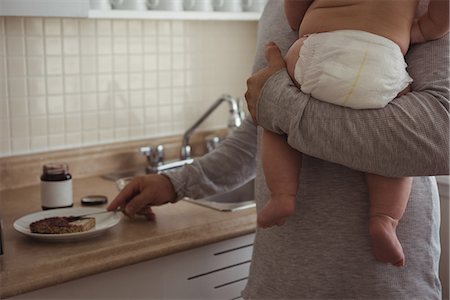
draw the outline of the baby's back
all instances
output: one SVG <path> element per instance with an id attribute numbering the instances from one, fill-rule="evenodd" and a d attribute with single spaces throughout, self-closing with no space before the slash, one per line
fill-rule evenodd
<path id="1" fill-rule="evenodd" d="M 360 30 L 370 32 L 387 38 L 397 43 L 405 54 L 409 46 L 411 25 L 415 16 L 418 0 L 314 0 L 305 14 L 300 27 L 300 35 L 346 29 Z"/>

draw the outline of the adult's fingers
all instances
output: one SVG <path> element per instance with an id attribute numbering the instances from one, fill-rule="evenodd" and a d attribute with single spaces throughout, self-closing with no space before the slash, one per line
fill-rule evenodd
<path id="1" fill-rule="evenodd" d="M 278 69 L 285 67 L 285 62 L 280 50 L 277 45 L 273 42 L 271 42 L 266 45 L 265 53 L 266 59 L 268 63 L 268 66 L 271 67 Z"/>
<path id="2" fill-rule="evenodd" d="M 116 210 L 118 207 L 124 208 L 129 201 L 137 194 L 140 192 L 139 189 L 139 183 L 137 178 L 135 179 L 134 179 L 122 189 L 122 190 L 109 205 L 107 208 L 108 211 Z"/>
<path id="3" fill-rule="evenodd" d="M 154 201 L 153 197 L 155 196 L 150 193 L 146 192 L 147 193 L 140 193 L 133 197 L 131 201 L 130 201 L 126 204 L 124 212 L 127 216 L 132 217 L 138 212 L 142 210 L 146 207 L 152 204 L 151 201 Z"/>

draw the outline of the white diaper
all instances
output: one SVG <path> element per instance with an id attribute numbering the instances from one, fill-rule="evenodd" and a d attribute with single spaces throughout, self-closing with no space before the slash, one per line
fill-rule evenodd
<path id="1" fill-rule="evenodd" d="M 303 92 L 311 95 L 317 99 L 338 105 L 358 109 L 382 108 L 395 98 L 399 92 L 406 88 L 412 80 L 406 70 L 406 62 L 399 46 L 389 39 L 363 31 L 351 30 L 340 30 L 309 35 L 300 50 L 300 55 L 295 67 L 295 78 L 300 85 Z"/>

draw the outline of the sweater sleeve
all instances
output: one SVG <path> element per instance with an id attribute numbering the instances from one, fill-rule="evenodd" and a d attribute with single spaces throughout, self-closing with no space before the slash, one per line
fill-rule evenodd
<path id="1" fill-rule="evenodd" d="M 177 199 L 188 197 L 198 199 L 215 193 L 228 191 L 238 187 L 249 181 L 255 177 L 256 162 L 257 140 L 256 127 L 250 119 L 245 119 L 240 128 L 236 129 L 232 134 L 219 144 L 215 150 L 199 158 L 194 159 L 193 163 L 182 168 L 164 173 L 171 181 L 177 194 Z"/>
<path id="2" fill-rule="evenodd" d="M 406 57 L 409 73 L 414 80 L 411 92 L 390 102 L 387 106 L 381 109 L 354 110 L 349 108 L 337 106 L 311 98 L 295 87 L 285 69 L 276 73 L 268 80 L 263 88 L 258 104 L 257 121 L 263 128 L 282 134 L 287 134 L 289 143 L 292 147 L 305 154 L 361 171 L 394 177 L 440 175 L 449 174 L 449 43 L 448 35 L 442 39 L 411 47 Z"/>

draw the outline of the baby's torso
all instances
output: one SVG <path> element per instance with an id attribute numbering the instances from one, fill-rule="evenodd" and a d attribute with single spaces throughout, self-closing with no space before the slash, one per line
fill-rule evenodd
<path id="1" fill-rule="evenodd" d="M 404 55 L 409 48 L 411 25 L 417 8 L 418 0 L 314 0 L 305 14 L 300 27 L 300 36 L 308 34 L 346 29 L 360 30 L 370 32 L 387 38 L 393 41 L 400 46 Z"/>

